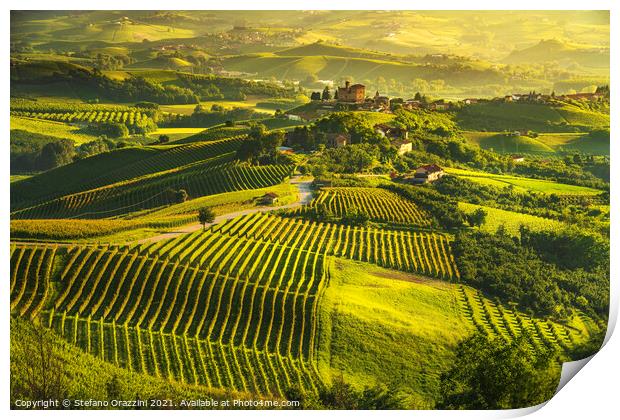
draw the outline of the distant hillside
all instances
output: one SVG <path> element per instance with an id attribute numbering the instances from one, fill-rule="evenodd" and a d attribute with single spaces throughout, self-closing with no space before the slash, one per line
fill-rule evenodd
<path id="1" fill-rule="evenodd" d="M 521 50 L 515 50 L 502 61 L 507 64 L 532 64 L 556 61 L 563 65 L 578 64 L 585 67 L 595 67 L 608 68 L 610 57 L 608 48 L 589 48 L 573 45 L 556 40 L 541 40 L 538 44 Z"/>
<path id="2" fill-rule="evenodd" d="M 295 79 L 302 80 L 315 74 L 319 79 L 328 80 L 338 80 L 346 77 L 350 77 L 357 81 L 372 80 L 379 78 L 407 81 L 417 78 L 430 81 L 440 79 L 451 85 L 466 86 L 494 83 L 501 84 L 505 77 L 498 71 L 491 69 L 480 69 L 469 66 L 448 66 L 405 64 L 393 61 L 363 58 L 324 56 L 303 56 L 279 55 L 267 53 L 227 57 L 222 60 L 223 65 L 228 70 L 254 74 L 262 78 Z"/>
<path id="3" fill-rule="evenodd" d="M 466 132 L 464 134 L 468 141 L 477 144 L 484 149 L 491 149 L 499 153 L 514 153 L 537 154 L 554 153 L 555 151 L 550 147 L 536 139 L 526 136 L 515 136 L 499 133 L 490 133 Z"/>
<path id="4" fill-rule="evenodd" d="M 609 116 L 599 112 L 582 109 L 572 105 L 555 106 L 544 104 L 489 102 L 464 107 L 456 113 L 456 120 L 460 127 L 466 130 L 481 131 L 531 130 L 541 132 L 587 132 L 600 127 L 605 127 L 609 125 Z"/>
<path id="5" fill-rule="evenodd" d="M 312 43 L 291 48 L 276 52 L 275 54 L 281 56 L 327 56 L 340 57 L 361 58 L 380 59 L 385 60 L 390 58 L 391 54 L 376 52 L 367 50 L 328 44 L 321 42 Z"/>
<path id="6" fill-rule="evenodd" d="M 143 61 L 127 66 L 128 69 L 135 68 L 163 69 L 180 69 L 193 66 L 193 64 L 181 58 L 173 57 L 160 56 L 149 60 Z"/>

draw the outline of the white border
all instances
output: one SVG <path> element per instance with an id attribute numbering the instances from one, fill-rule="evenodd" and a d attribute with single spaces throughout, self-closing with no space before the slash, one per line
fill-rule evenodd
<path id="1" fill-rule="evenodd" d="M 128 1 L 110 0 L 103 2 L 67 0 L 49 1 L 35 0 L 8 0 L 2 19 L 4 29 L 4 41 L 1 46 L 4 65 L 2 69 L 5 96 L 9 92 L 9 63 L 10 9 L 22 10 L 57 9 L 71 10 L 100 9 L 117 10 L 130 9 L 225 10 L 391 10 L 395 9 L 420 10 L 611 10 L 611 39 L 612 137 L 612 163 L 618 158 L 618 146 L 615 138 L 620 131 L 617 115 L 613 114 L 618 108 L 618 88 L 615 76 L 619 71 L 617 50 L 619 5 L 611 0 L 590 0 L 586 2 L 573 0 L 523 0 L 519 1 L 475 0 L 467 2 L 452 0 L 417 1 L 321 0 L 295 2 L 268 0 L 253 1 L 231 0 L 224 2 L 212 2 L 179 0 L 172 2 L 137 0 Z M 620 342 L 615 333 L 609 340 L 605 347 L 551 400 L 532 414 L 530 418 L 545 419 L 557 418 L 574 419 L 605 419 L 618 416 L 618 399 L 617 388 L 620 370 L 617 356 L 620 352 Z M 257 418 L 261 417 L 278 418 L 295 416 L 301 419 L 322 417 L 335 418 L 369 418 L 377 416 L 395 418 L 455 418 L 476 419 L 517 417 L 533 411 L 533 409 L 507 411 L 430 412 L 418 411 L 380 412 L 312 412 L 236 411 L 218 412 L 188 411 L 174 414 L 185 417 L 198 418 L 212 417 L 236 419 L 240 417 Z M 0 403 L 1 411 L 17 418 L 61 417 L 81 419 L 86 414 L 95 418 L 148 416 L 162 419 L 170 416 L 167 412 L 106 411 L 76 412 L 29 412 L 9 410 L 9 298 L 6 286 L 0 296 L 0 304 L 5 315 L 0 317 L 3 345 L 0 351 L 1 389 L 3 393 Z M 0 242 L 0 255 L 9 256 L 9 185 L 9 143 L 6 135 L 9 130 L 9 102 L 6 97 L 2 103 L 2 127 L 4 151 L 0 156 L 4 182 L 0 183 L 4 221 L 1 228 L 4 240 Z M 614 277 L 618 270 L 617 257 L 619 256 L 616 241 L 619 229 L 615 222 L 618 205 L 616 182 L 620 180 L 618 167 L 613 163 L 612 168 L 612 262 L 612 312 L 609 324 L 615 324 L 619 300 L 618 285 Z M 8 257 L 0 258 L 0 265 L 6 285 L 9 271 Z"/>

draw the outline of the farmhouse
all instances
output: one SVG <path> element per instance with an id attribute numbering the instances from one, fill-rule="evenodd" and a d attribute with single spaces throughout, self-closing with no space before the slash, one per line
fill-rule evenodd
<path id="1" fill-rule="evenodd" d="M 428 105 L 428 109 L 438 111 L 447 110 L 451 108 L 451 104 L 442 99 L 440 100 L 435 101 Z"/>
<path id="2" fill-rule="evenodd" d="M 349 81 L 345 81 L 345 87 L 338 87 L 337 94 L 338 101 L 341 102 L 360 103 L 364 101 L 365 97 L 365 86 L 361 84 L 357 84 L 351 85 Z"/>
<path id="3" fill-rule="evenodd" d="M 386 124 L 376 124 L 374 127 L 375 131 L 382 136 L 392 139 L 408 139 L 408 132 L 398 127 L 392 127 Z"/>
<path id="4" fill-rule="evenodd" d="M 410 99 L 405 101 L 402 105 L 403 108 L 408 110 L 419 109 L 423 107 L 423 105 L 421 101 L 413 99 Z"/>
<path id="5" fill-rule="evenodd" d="M 511 158 L 513 162 L 518 163 L 524 162 L 525 160 L 524 156 L 520 155 L 512 155 Z"/>
<path id="6" fill-rule="evenodd" d="M 405 140 L 398 140 L 392 143 L 397 149 L 398 156 L 399 155 L 403 155 L 408 152 L 412 152 L 412 142 Z"/>
<path id="7" fill-rule="evenodd" d="M 435 164 L 429 164 L 418 167 L 412 177 L 411 175 L 403 177 L 403 181 L 408 183 L 415 184 L 422 184 L 434 182 L 443 176 L 444 172 L 442 168 Z"/>
<path id="8" fill-rule="evenodd" d="M 327 136 L 327 146 L 337 148 L 342 147 L 350 143 L 350 138 L 351 140 L 350 134 L 346 133 L 329 133 L 325 136 Z"/>
<path id="9" fill-rule="evenodd" d="M 278 194 L 271 192 L 269 192 L 265 194 L 259 200 L 260 204 L 267 205 L 272 205 L 277 203 L 279 198 Z"/>

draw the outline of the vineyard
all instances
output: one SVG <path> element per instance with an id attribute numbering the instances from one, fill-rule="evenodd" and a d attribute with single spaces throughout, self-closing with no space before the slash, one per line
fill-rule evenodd
<path id="1" fill-rule="evenodd" d="M 148 120 L 150 118 L 147 114 L 140 111 L 130 111 L 87 111 L 67 113 L 39 112 L 17 111 L 11 113 L 16 116 L 70 123 L 93 123 L 114 122 L 126 124 L 129 127 L 137 125 L 142 121 Z"/>
<path id="2" fill-rule="evenodd" d="M 350 208 L 356 208 L 365 211 L 369 216 L 371 220 L 388 223 L 405 224 L 426 227 L 430 225 L 430 217 L 412 202 L 403 198 L 396 194 L 383 189 L 369 188 L 333 188 L 322 188 L 320 194 L 310 203 L 309 208 L 298 210 L 301 213 L 322 205 L 336 216 L 341 218 Z"/>
<path id="3" fill-rule="evenodd" d="M 293 167 L 289 165 L 248 166 L 237 163 L 234 159 L 234 152 L 243 140 L 242 136 L 228 139 L 175 146 L 159 147 L 129 148 L 99 155 L 51 171 L 57 176 L 36 176 L 17 184 L 11 189 L 13 208 L 12 219 L 30 219 L 111 217 L 133 211 L 153 208 L 175 202 L 171 192 L 184 189 L 191 198 L 231 191 L 262 188 L 278 184 L 291 174 Z M 97 177 L 84 177 L 85 173 L 105 167 Z M 57 182 L 64 178 L 68 182 Z"/>
<path id="4" fill-rule="evenodd" d="M 17 219 L 70 218 L 74 217 L 89 218 L 111 217 L 134 211 L 148 209 L 174 203 L 175 197 L 170 193 L 183 188 L 191 198 L 219 193 L 240 190 L 261 188 L 281 183 L 292 171 L 292 165 L 273 165 L 250 167 L 234 164 L 231 155 L 223 155 L 218 157 L 195 162 L 186 166 L 137 178 L 133 180 L 120 182 L 103 187 L 61 197 L 38 205 L 13 212 L 10 217 Z"/>
<path id="5" fill-rule="evenodd" d="M 11 100 L 11 116 L 31 118 L 38 120 L 46 120 L 67 123 L 79 124 L 118 123 L 126 125 L 132 132 L 137 132 L 143 127 L 147 126 L 155 117 L 154 110 L 124 106 L 95 105 L 74 103 L 56 102 L 36 102 L 21 100 Z"/>
<path id="6" fill-rule="evenodd" d="M 454 262 L 448 238 L 442 234 L 434 233 L 381 229 L 373 227 L 357 227 L 284 218 L 270 215 L 257 214 L 233 219 L 213 227 L 214 230 L 226 234 L 277 242 L 291 246 L 310 246 L 309 250 L 360 261 L 373 263 L 383 267 L 424 274 L 445 279 L 459 278 L 459 273 Z M 319 238 L 315 241 L 309 243 L 309 238 Z"/>
<path id="7" fill-rule="evenodd" d="M 11 245 L 11 315 L 38 319 L 68 342 L 105 361 L 129 370 L 180 383 L 249 392 L 261 395 L 281 396 L 292 386 L 298 385 L 307 392 L 317 393 L 323 386 L 323 375 L 318 371 L 321 297 L 329 285 L 330 278 L 328 257 L 335 256 L 457 281 L 459 276 L 446 236 L 435 233 L 353 227 L 257 213 L 228 220 L 207 230 L 134 246 L 53 245 L 47 246 Z M 567 325 L 535 318 L 486 298 L 479 292 L 467 286 L 443 282 L 453 304 L 442 310 L 459 312 L 462 326 L 502 340 L 512 340 L 528 330 L 532 352 L 550 349 L 566 354 L 601 327 L 597 321 L 581 314 Z"/>
<path id="8" fill-rule="evenodd" d="M 559 230 L 566 226 L 565 223 L 552 219 L 521 213 L 499 209 L 492 207 L 484 206 L 461 202 L 457 206 L 466 213 L 471 213 L 480 208 L 482 208 L 487 214 L 481 229 L 494 234 L 501 225 L 505 228 L 506 232 L 514 236 L 518 236 L 520 227 L 525 226 L 533 230 Z"/>
<path id="9" fill-rule="evenodd" d="M 466 320 L 474 326 L 478 331 L 491 337 L 506 341 L 513 340 L 527 330 L 530 339 L 529 346 L 532 352 L 550 349 L 557 351 L 562 354 L 574 347 L 578 343 L 586 341 L 587 334 L 600 330 L 593 320 L 582 314 L 578 316 L 581 322 L 587 326 L 585 332 L 572 326 L 568 327 L 552 321 L 545 321 L 529 316 L 514 309 L 509 309 L 497 302 L 493 302 L 483 296 L 481 292 L 463 285 L 457 285 L 457 298 L 461 312 Z"/>
<path id="10" fill-rule="evenodd" d="M 52 113 L 57 114 L 105 111 L 120 113 L 127 112 L 134 112 L 138 111 L 143 113 L 150 117 L 154 116 L 154 110 L 150 109 L 133 107 L 122 105 L 104 105 L 59 101 L 53 102 L 26 100 L 28 99 L 11 98 L 10 105 L 11 112 L 32 113 Z"/>
<path id="11" fill-rule="evenodd" d="M 325 286 L 325 254 L 254 240 L 240 240 L 231 236 L 209 232 L 192 236 L 192 240 L 143 249 L 93 246 L 63 248 L 57 260 L 58 274 L 50 280 L 51 257 L 41 248 L 15 246 L 12 251 L 11 311 L 15 314 L 39 314 L 59 334 L 86 350 L 120 366 L 187 383 L 226 387 L 269 395 L 281 395 L 286 388 L 296 384 L 314 392 L 321 385 L 314 364 L 316 342 L 318 297 Z"/>

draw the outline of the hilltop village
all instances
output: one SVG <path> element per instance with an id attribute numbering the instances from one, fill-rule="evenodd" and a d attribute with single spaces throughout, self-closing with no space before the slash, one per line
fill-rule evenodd
<path id="1" fill-rule="evenodd" d="M 458 101 L 449 101 L 444 99 L 430 100 L 424 95 L 417 93 L 414 98 L 406 99 L 384 95 L 377 91 L 371 96 L 366 94 L 366 86 L 362 84 L 352 84 L 347 80 L 344 87 L 337 86 L 332 92 L 327 85 L 323 91 L 312 92 L 310 99 L 314 102 L 321 104 L 320 109 L 327 111 L 340 110 L 354 110 L 390 113 L 399 108 L 411 110 L 422 109 L 437 111 L 444 111 L 456 109 L 464 105 L 468 105 L 487 102 L 503 103 L 511 102 L 551 104 L 558 101 L 576 100 L 583 101 L 600 101 L 605 97 L 606 87 L 602 87 L 591 93 L 581 93 L 557 95 L 553 91 L 549 94 L 544 94 L 533 91 L 526 93 L 515 93 L 490 99 L 484 98 L 468 98 Z"/>

